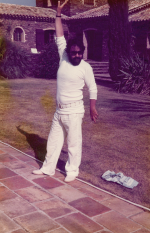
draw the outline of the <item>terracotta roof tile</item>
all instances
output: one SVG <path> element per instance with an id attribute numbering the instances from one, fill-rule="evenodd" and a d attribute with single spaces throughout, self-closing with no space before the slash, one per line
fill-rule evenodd
<path id="1" fill-rule="evenodd" d="M 71 19 L 75 19 L 88 18 L 95 17 L 108 16 L 109 12 L 109 5 L 107 4 L 104 5 L 97 8 L 92 9 L 79 14 L 75 15 L 69 18 Z"/>
<path id="2" fill-rule="evenodd" d="M 148 9 L 144 9 L 133 14 L 129 15 L 129 21 L 143 21 L 150 20 L 150 8 L 146 8 Z"/>
<path id="3" fill-rule="evenodd" d="M 55 10 L 49 8 L 33 7 L 21 5 L 0 3 L 0 14 L 4 14 L 19 15 L 24 15 L 38 17 L 42 17 L 55 18 L 56 14 Z M 137 21 L 150 20 L 150 0 L 134 0 L 129 3 L 129 20 L 132 21 Z M 63 19 L 81 19 L 85 18 L 102 17 L 108 16 L 109 12 L 109 6 L 110 5 L 106 4 L 105 5 L 98 7 L 70 17 L 63 15 L 62 16 Z"/>
<path id="4" fill-rule="evenodd" d="M 142 6 L 146 5 L 150 3 L 150 0 L 134 0 L 130 2 L 129 5 L 129 9 L 132 10 L 136 9 L 138 7 L 144 7 Z"/>
<path id="5" fill-rule="evenodd" d="M 86 11 L 82 13 L 72 16 L 70 19 L 77 19 L 88 18 L 97 17 L 108 16 L 109 12 L 109 5 L 107 4 L 104 5 L 97 8 L 91 9 L 93 10 Z M 148 7 L 150 7 L 150 0 L 134 0 L 129 3 L 129 14 L 131 14 L 135 12 L 140 11 L 141 9 L 145 9 L 144 10 Z"/>
<path id="6" fill-rule="evenodd" d="M 5 12 L 5 14 L 18 15 L 24 15 L 38 17 L 42 17 L 55 18 L 56 14 L 56 11 L 52 9 L 48 8 L 35 7 L 29 6 L 20 5 L 12 4 L 8 4 L 0 3 L 0 14 L 4 14 Z M 62 18 L 67 18 L 67 16 L 62 15 Z"/>

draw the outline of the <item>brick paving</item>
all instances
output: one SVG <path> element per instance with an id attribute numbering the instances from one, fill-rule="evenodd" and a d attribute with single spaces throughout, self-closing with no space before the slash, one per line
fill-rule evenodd
<path id="1" fill-rule="evenodd" d="M 4 144 L 0 143 L 0 233 L 68 233 L 66 232 L 75 233 L 150 233 L 150 212 L 136 206 L 128 203 L 120 199 L 95 188 L 78 180 L 68 183 L 64 183 L 64 175 L 56 170 L 56 174 L 52 177 L 44 175 L 33 175 L 32 170 L 40 167 L 40 162 L 29 157 Z"/>

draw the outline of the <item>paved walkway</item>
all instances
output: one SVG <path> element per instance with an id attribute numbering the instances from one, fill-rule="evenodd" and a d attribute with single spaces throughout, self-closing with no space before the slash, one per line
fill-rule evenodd
<path id="1" fill-rule="evenodd" d="M 65 233 L 69 232 L 76 233 L 108 233 L 112 232 L 117 233 L 150 233 L 150 212 L 144 210 L 121 200 L 102 191 L 96 189 L 88 185 L 76 180 L 69 184 L 63 183 L 64 175 L 57 171 L 54 177 L 50 177 L 45 175 L 33 175 L 31 171 L 40 166 L 37 161 L 19 152 L 12 148 L 0 143 L 0 233 L 23 233 L 27 232 L 34 233 Z"/>

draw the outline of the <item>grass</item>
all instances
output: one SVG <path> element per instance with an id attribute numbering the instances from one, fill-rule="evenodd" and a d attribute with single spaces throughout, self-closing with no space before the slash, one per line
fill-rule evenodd
<path id="1" fill-rule="evenodd" d="M 99 114 L 99 118 L 96 124 L 91 122 L 89 114 L 89 101 L 88 90 L 84 88 L 85 116 L 83 122 L 83 145 L 82 162 L 80 168 L 80 173 L 79 177 L 97 186 L 136 203 L 141 204 L 150 208 L 150 123 L 149 119 L 150 115 L 150 97 L 133 94 L 120 94 L 114 91 L 110 84 L 106 82 L 98 82 L 98 94 L 97 109 Z M 33 156 L 37 157 L 43 161 L 46 153 L 46 144 L 55 108 L 56 84 L 56 80 L 45 80 L 28 78 L 26 79 L 0 81 L 0 92 L 1 98 L 0 107 L 3 113 L 0 116 L 0 140 L 1 140 Z M 102 180 L 101 175 L 108 170 L 118 172 L 122 172 L 127 176 L 131 177 L 139 182 L 139 185 L 132 190 L 125 188 L 120 185 Z M 67 158 L 67 147 L 65 143 L 63 148 L 58 166 L 63 169 Z"/>
<path id="2" fill-rule="evenodd" d="M 1 112 L 0 117 L 1 127 L 0 132 L 0 136 L 1 140 L 5 140 L 5 138 L 11 137 L 10 135 L 11 129 L 10 125 L 5 124 L 5 118 L 6 119 L 8 114 L 10 114 L 14 107 L 14 103 L 13 98 L 11 94 L 11 91 L 9 83 L 7 80 L 0 80 L 0 112 Z M 13 137 L 15 136 L 13 135 L 12 135 Z M 5 128 L 4 126 L 5 125 Z"/>
<path id="3" fill-rule="evenodd" d="M 0 105 L 0 109 L 1 113 L 0 118 L 0 138 L 1 140 L 9 143 L 13 146 L 19 149 L 28 151 L 30 150 L 30 146 L 26 139 L 26 133 L 22 134 L 18 131 L 18 127 L 22 129 L 29 134 L 31 134 L 36 131 L 36 128 L 38 123 L 34 123 L 34 117 L 38 119 L 38 111 L 35 111 L 36 99 L 35 95 L 32 95 L 33 90 L 35 85 L 32 86 L 31 95 L 29 95 L 26 92 L 27 83 L 23 81 L 14 81 L 6 80 L 4 81 L 0 81 L 0 96 L 1 100 Z M 38 104 L 42 103 L 40 106 L 43 112 L 48 114 L 48 108 L 55 110 L 55 106 L 53 98 L 48 98 L 48 90 L 44 91 L 45 93 L 38 98 Z M 33 110 L 33 114 L 31 113 Z"/>
<path id="4" fill-rule="evenodd" d="M 10 88 L 8 83 L 9 82 L 4 80 L 2 81 L 1 79 L 0 84 L 0 100 L 1 98 L 0 104 L 1 118 L 7 111 L 7 110 L 11 109 L 11 103 L 12 103 L 11 99 L 11 95 Z"/>
<path id="5" fill-rule="evenodd" d="M 50 93 L 50 90 L 46 90 L 45 93 L 41 98 L 41 103 L 45 110 L 47 114 L 51 114 L 50 113 L 55 111 L 56 107 L 56 102 L 54 98 Z"/>

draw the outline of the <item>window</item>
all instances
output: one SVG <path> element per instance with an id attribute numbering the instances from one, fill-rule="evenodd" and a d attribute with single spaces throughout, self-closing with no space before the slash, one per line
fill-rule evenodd
<path id="1" fill-rule="evenodd" d="M 84 0 L 84 4 L 90 5 L 94 5 L 94 0 Z"/>
<path id="2" fill-rule="evenodd" d="M 47 44 L 54 42 L 54 38 L 55 30 L 45 30 L 44 33 L 44 43 Z"/>
<path id="3" fill-rule="evenodd" d="M 58 0 L 51 0 L 51 5 L 53 6 L 57 6 L 58 4 Z"/>
<path id="4" fill-rule="evenodd" d="M 20 28 L 16 28 L 14 31 L 14 41 L 23 41 L 23 30 Z"/>
<path id="5" fill-rule="evenodd" d="M 38 7 L 42 7 L 47 8 L 48 7 L 57 6 L 58 4 L 58 0 L 36 0 L 36 6 Z"/>
<path id="6" fill-rule="evenodd" d="M 48 7 L 57 6 L 58 4 L 58 0 L 44 0 L 43 3 L 43 7 Z"/>
<path id="7" fill-rule="evenodd" d="M 43 0 L 43 7 L 45 7 L 46 9 L 47 5 L 47 0 Z"/>
<path id="8" fill-rule="evenodd" d="M 51 29 L 45 29 L 47 30 L 40 29 L 36 29 L 36 47 L 38 52 L 41 51 L 44 45 L 54 42 L 55 36 L 55 30 Z"/>

